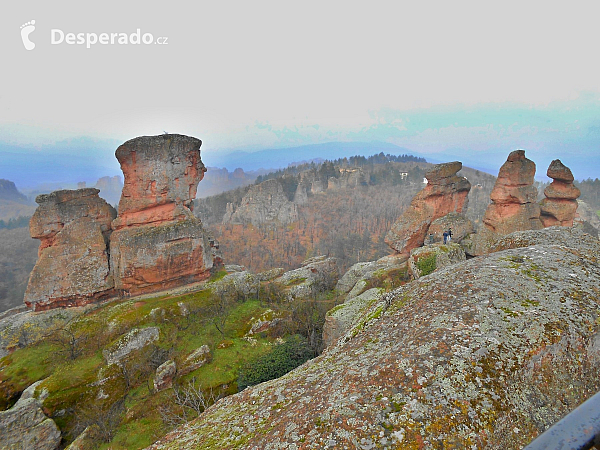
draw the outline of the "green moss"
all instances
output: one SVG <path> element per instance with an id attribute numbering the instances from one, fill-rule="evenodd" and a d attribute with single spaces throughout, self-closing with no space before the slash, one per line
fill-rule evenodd
<path id="1" fill-rule="evenodd" d="M 436 267 L 436 253 L 431 254 L 427 255 L 420 258 L 416 261 L 416 265 L 420 272 L 422 277 L 430 274 L 435 271 Z"/>
<path id="2" fill-rule="evenodd" d="M 346 305 L 342 303 L 343 304 L 337 305 L 331 309 L 326 313 L 326 316 L 332 316 L 335 312 L 340 310 L 344 308 Z"/>

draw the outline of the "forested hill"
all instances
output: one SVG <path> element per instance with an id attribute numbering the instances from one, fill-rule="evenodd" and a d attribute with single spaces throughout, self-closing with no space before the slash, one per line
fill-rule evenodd
<path id="1" fill-rule="evenodd" d="M 382 240 L 393 223 L 410 203 L 414 195 L 423 188 L 424 173 L 432 166 L 423 159 L 409 155 L 394 156 L 381 153 L 370 157 L 358 156 L 317 163 L 301 164 L 264 175 L 258 178 L 255 184 L 196 201 L 195 212 L 211 230 L 220 243 L 224 261 L 243 265 L 256 272 L 274 267 L 295 268 L 307 257 L 323 254 L 337 257 L 342 270 L 357 262 L 376 259 L 389 253 L 389 248 Z M 470 196 L 469 217 L 476 222 L 482 218 L 489 201 L 489 195 L 495 182 L 495 176 L 464 167 L 460 174 L 467 177 L 473 186 Z"/>

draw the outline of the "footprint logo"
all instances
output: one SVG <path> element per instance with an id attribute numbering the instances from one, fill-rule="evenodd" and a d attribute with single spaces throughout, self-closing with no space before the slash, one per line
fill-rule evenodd
<path id="1" fill-rule="evenodd" d="M 36 44 L 29 40 L 29 36 L 35 29 L 35 20 L 31 20 L 31 21 L 21 25 L 21 35 L 24 46 L 26 50 L 33 50 Z"/>

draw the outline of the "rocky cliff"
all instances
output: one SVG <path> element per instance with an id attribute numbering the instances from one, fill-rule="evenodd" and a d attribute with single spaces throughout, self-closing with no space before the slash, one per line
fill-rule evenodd
<path id="1" fill-rule="evenodd" d="M 39 249 L 38 260 L 30 276 L 24 299 L 26 305 L 36 310 L 59 306 L 79 306 L 113 294 L 113 278 L 110 272 L 108 243 L 111 231 L 111 222 L 116 216 L 116 211 L 98 196 L 98 189 L 89 188 L 72 191 L 68 190 L 56 191 L 50 194 L 37 196 L 36 201 L 39 205 L 30 222 L 30 233 L 32 237 L 41 241 Z"/>
<path id="2" fill-rule="evenodd" d="M 463 448 L 520 449 L 544 429 L 600 389 L 600 331 L 597 293 L 600 288 L 599 241 L 576 230 L 550 229 L 523 232 L 524 236 L 507 241 L 504 250 L 444 268 L 395 290 L 368 305 L 352 328 L 322 355 L 281 378 L 258 385 L 221 400 L 194 421 L 176 430 L 150 449 L 193 448 L 218 449 L 323 448 Z"/>
<path id="3" fill-rule="evenodd" d="M 126 142 L 116 150 L 116 156 L 120 163 L 125 177 L 123 192 L 119 205 L 119 214 L 112 224 L 114 231 L 111 237 L 111 247 L 110 262 L 115 281 L 115 289 L 127 296 L 166 289 L 179 285 L 196 282 L 208 278 L 211 269 L 221 261 L 216 254 L 213 241 L 206 234 L 199 219 L 191 213 L 198 184 L 202 179 L 206 170 L 200 158 L 201 141 L 192 137 L 165 134 L 165 135 L 139 137 Z"/>
<path id="4" fill-rule="evenodd" d="M 467 208 L 467 198 L 471 185 L 467 179 L 456 175 L 462 167 L 462 163 L 457 161 L 437 165 L 425 174 L 428 182 L 426 187 L 419 192 L 413 199 L 408 209 L 394 224 L 386 236 L 385 241 L 392 249 L 401 254 L 409 254 L 412 249 L 422 245 L 432 222 L 437 219 L 445 216 L 450 213 L 462 214 Z"/>
<path id="5" fill-rule="evenodd" d="M 265 223 L 274 222 L 285 224 L 291 223 L 298 220 L 298 213 L 296 204 L 288 200 L 284 192 L 283 187 L 277 179 L 270 179 L 259 184 L 252 186 L 244 196 L 239 207 L 234 210 L 232 204 L 228 204 L 228 209 L 226 214 L 223 219 L 224 223 L 250 223 L 255 226 Z"/>
<path id="6" fill-rule="evenodd" d="M 533 184 L 536 168 L 535 163 L 525 157 L 525 150 L 517 150 L 510 153 L 506 161 L 500 169 L 496 183 L 491 194 L 492 203 L 488 207 L 483 222 L 488 231 L 501 235 L 505 235 L 515 231 L 538 229 L 543 227 L 540 217 L 540 208 L 537 202 L 537 190 Z"/>

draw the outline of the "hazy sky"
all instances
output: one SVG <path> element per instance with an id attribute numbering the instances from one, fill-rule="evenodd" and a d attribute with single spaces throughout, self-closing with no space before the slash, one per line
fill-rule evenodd
<path id="1" fill-rule="evenodd" d="M 3 62 L 0 74 L 0 141 L 21 145 L 39 145 L 79 136 L 123 141 L 139 135 L 175 132 L 197 136 L 204 141 L 203 151 L 287 146 L 336 140 L 382 140 L 426 153 L 439 151 L 504 152 L 520 147 L 543 150 L 545 143 L 590 155 L 600 153 L 600 60 L 597 49 L 600 39 L 597 2 L 403 2 L 257 1 L 229 2 L 135 1 L 69 2 L 57 0 L 5 3 L 0 20 L 0 44 Z M 133 33 L 138 29 L 155 37 L 168 37 L 167 44 L 87 45 L 51 44 L 52 28 L 68 33 Z M 21 24 L 36 20 L 30 39 L 36 46 L 31 52 L 24 49 L 20 32 Z"/>

